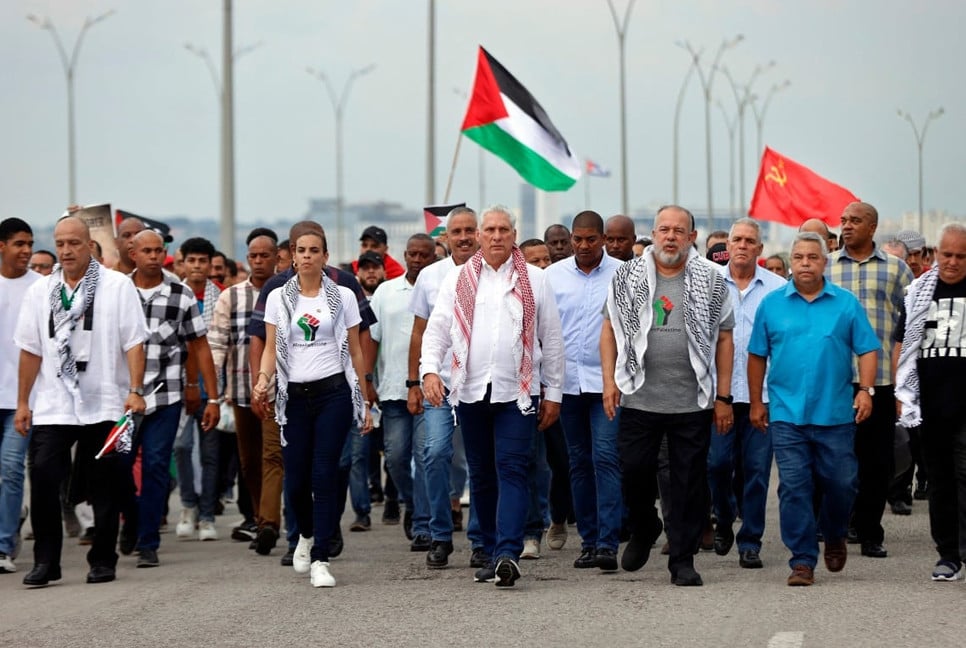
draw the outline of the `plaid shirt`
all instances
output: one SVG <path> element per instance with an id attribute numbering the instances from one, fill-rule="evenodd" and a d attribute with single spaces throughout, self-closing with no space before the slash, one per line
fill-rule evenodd
<path id="1" fill-rule="evenodd" d="M 830 254 L 825 273 L 825 278 L 853 293 L 862 305 L 882 346 L 879 354 L 875 386 L 894 384 L 891 370 L 892 338 L 899 316 L 906 288 L 914 278 L 910 269 L 903 261 L 885 252 L 876 246 L 868 260 L 858 261 L 851 257 L 844 248 Z M 857 362 L 853 361 L 853 381 L 858 382 Z"/>
<path id="2" fill-rule="evenodd" d="M 220 382 L 219 391 L 236 405 L 250 408 L 251 379 L 248 355 L 250 339 L 246 331 L 247 326 L 260 291 L 247 280 L 222 292 L 214 309 L 213 319 L 208 337 L 217 374 Z"/>
<path id="3" fill-rule="evenodd" d="M 138 290 L 148 328 L 149 336 L 145 344 L 146 361 L 144 379 L 146 414 L 150 414 L 159 407 L 179 402 L 182 398 L 184 361 L 187 353 L 186 343 L 206 334 L 207 327 L 198 309 L 197 300 L 188 286 L 164 276 L 159 290 L 153 293 L 147 302 Z M 162 387 L 156 394 L 148 395 L 162 381 Z"/>

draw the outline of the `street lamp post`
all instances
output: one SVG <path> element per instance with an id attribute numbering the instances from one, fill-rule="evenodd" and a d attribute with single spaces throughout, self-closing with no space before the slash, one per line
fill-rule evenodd
<path id="1" fill-rule="evenodd" d="M 722 56 L 725 51 L 735 46 L 743 40 L 744 36 L 740 34 L 729 40 L 724 40 L 719 46 L 715 56 L 707 73 L 701 66 L 699 60 L 700 53 L 693 48 L 689 42 L 678 43 L 691 54 L 693 63 L 697 70 L 704 94 L 705 100 L 705 135 L 706 157 L 707 202 L 709 231 L 713 229 L 713 192 L 712 169 L 711 130 L 711 110 L 713 82 Z"/>
<path id="2" fill-rule="evenodd" d="M 630 16 L 635 0 L 629 0 L 622 21 L 619 20 L 618 15 L 611 0 L 607 0 L 612 16 L 618 40 L 619 52 L 620 117 L 621 141 L 621 205 L 623 214 L 629 215 L 628 192 L 627 154 L 626 111 L 626 46 L 626 35 Z"/>
<path id="3" fill-rule="evenodd" d="M 482 209 L 485 207 L 485 163 L 484 153 L 485 149 L 481 146 L 478 146 L 478 172 L 479 194 L 479 208 Z M 457 87 L 453 87 L 453 92 L 468 101 L 469 97 L 467 92 Z"/>
<path id="4" fill-rule="evenodd" d="M 251 52 L 263 44 L 259 42 L 252 45 L 237 49 L 227 58 L 223 57 L 224 78 L 220 78 L 211 55 L 206 49 L 186 43 L 185 48 L 204 62 L 211 76 L 221 112 L 220 127 L 220 140 L 221 198 L 220 202 L 219 243 L 220 249 L 231 256 L 235 255 L 234 165 L 233 144 L 233 95 L 232 84 L 234 63 L 242 56 Z M 231 45 L 231 30 L 230 7 L 226 6 L 225 27 L 227 31 L 225 40 Z"/>
<path id="5" fill-rule="evenodd" d="M 331 255 L 337 260 L 343 260 L 345 235 L 344 228 L 343 140 L 343 120 L 344 110 L 352 85 L 356 79 L 369 73 L 375 68 L 375 64 L 371 64 L 365 67 L 352 71 L 345 82 L 341 95 L 337 95 L 329 79 L 323 71 L 311 67 L 307 68 L 307 72 L 322 83 L 325 88 L 334 112 L 336 145 L 335 150 L 336 178 L 336 236 L 332 238 L 335 245 Z"/>
<path id="6" fill-rule="evenodd" d="M 731 217 L 734 219 L 737 213 L 735 201 L 735 134 L 737 123 L 739 120 L 738 114 L 733 118 L 729 118 L 726 110 L 720 100 L 715 103 L 720 110 L 728 132 L 729 140 L 729 208 Z"/>
<path id="7" fill-rule="evenodd" d="M 42 17 L 31 14 L 27 16 L 28 20 L 34 23 L 39 27 L 50 32 L 61 60 L 66 79 L 68 106 L 68 159 L 69 191 L 68 204 L 77 204 L 76 181 L 76 152 L 75 129 L 74 92 L 74 75 L 81 45 L 86 32 L 94 25 L 106 19 L 115 13 L 113 9 L 98 16 L 86 18 L 77 37 L 69 57 L 54 25 L 48 17 Z"/>
<path id="8" fill-rule="evenodd" d="M 694 57 L 689 67 L 679 91 L 675 109 L 673 131 L 673 165 L 672 196 L 674 205 L 679 204 L 679 131 L 680 116 L 684 95 L 695 69 L 696 69 L 698 60 L 702 52 L 699 51 L 697 57 Z"/>
<path id="9" fill-rule="evenodd" d="M 728 81 L 734 95 L 737 107 L 739 178 L 739 190 L 740 202 L 743 210 L 745 206 L 745 190 L 746 186 L 745 175 L 745 163 L 746 159 L 744 143 L 745 142 L 744 123 L 745 110 L 753 100 L 752 88 L 759 75 L 765 71 L 775 66 L 775 61 L 771 61 L 763 66 L 758 64 L 754 69 L 747 83 L 741 87 L 736 83 L 727 66 L 722 67 L 722 72 Z"/>
<path id="10" fill-rule="evenodd" d="M 923 229 L 923 145 L 930 122 L 944 114 L 944 109 L 939 107 L 928 114 L 923 123 L 921 131 L 916 125 L 912 117 L 909 113 L 899 109 L 897 114 L 909 123 L 913 130 L 917 145 L 918 161 L 918 232 L 922 233 Z"/>
<path id="11" fill-rule="evenodd" d="M 761 110 L 759 111 L 755 102 L 756 97 L 752 96 L 751 106 L 753 111 L 756 122 L 757 134 L 757 153 L 759 160 L 763 152 L 763 130 L 764 120 L 771 100 L 776 93 L 785 89 L 790 86 L 790 80 L 786 80 L 779 84 L 774 84 L 767 93 L 763 102 Z"/>

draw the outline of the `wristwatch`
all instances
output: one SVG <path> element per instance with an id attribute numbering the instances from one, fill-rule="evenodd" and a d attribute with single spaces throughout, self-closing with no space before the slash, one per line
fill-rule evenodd
<path id="1" fill-rule="evenodd" d="M 417 379 L 418 380 L 407 380 L 406 379 L 405 384 L 407 388 L 415 387 L 419 387 L 421 385 L 421 381 Z"/>
<path id="2" fill-rule="evenodd" d="M 732 405 L 734 401 L 733 395 L 724 396 L 719 394 L 720 395 L 716 395 L 715 400 L 720 401 L 728 405 Z"/>
<path id="3" fill-rule="evenodd" d="M 365 381 L 368 382 L 374 382 L 374 377 L 372 373 L 366 373 L 364 377 Z"/>
<path id="4" fill-rule="evenodd" d="M 859 386 L 859 391 L 864 391 L 868 393 L 870 397 L 875 395 L 875 390 L 874 386 Z"/>
<path id="5" fill-rule="evenodd" d="M 132 387 L 129 389 L 129 393 L 133 393 L 143 397 L 144 395 L 144 391 L 143 387 Z"/>

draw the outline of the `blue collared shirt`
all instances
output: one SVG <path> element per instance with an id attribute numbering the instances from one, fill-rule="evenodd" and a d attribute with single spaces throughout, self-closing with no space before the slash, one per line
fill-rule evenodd
<path id="1" fill-rule="evenodd" d="M 604 253 L 601 262 L 588 274 L 578 269 L 575 257 L 564 259 L 548 267 L 545 271 L 555 296 L 562 327 L 565 355 L 564 394 L 599 393 L 603 391 L 600 352 L 600 337 L 603 320 L 603 309 L 607 296 L 608 288 L 614 273 L 623 262 Z"/>
<path id="2" fill-rule="evenodd" d="M 748 348 L 757 310 L 764 297 L 771 292 L 784 286 L 788 282 L 776 274 L 756 265 L 754 277 L 744 290 L 740 290 L 731 275 L 730 265 L 722 266 L 722 272 L 729 290 L 734 308 L 735 326 L 733 330 L 734 354 L 731 394 L 736 402 L 750 403 L 747 377 Z M 763 392 L 763 401 L 768 403 L 767 385 Z"/>
<path id="3" fill-rule="evenodd" d="M 881 345 L 859 300 L 847 290 L 825 280 L 822 290 L 812 302 L 805 300 L 796 289 L 793 281 L 789 281 L 784 289 L 773 291 L 764 298 L 757 313 L 748 349 L 749 353 L 771 360 L 767 380 L 770 397 L 769 419 L 799 425 L 815 425 L 826 426 L 846 424 L 854 420 L 852 378 L 852 357 L 880 349 Z"/>

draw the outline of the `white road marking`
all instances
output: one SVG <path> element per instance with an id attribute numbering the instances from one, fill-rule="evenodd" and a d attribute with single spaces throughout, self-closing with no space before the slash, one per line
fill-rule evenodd
<path id="1" fill-rule="evenodd" d="M 778 632 L 769 640 L 767 648 L 801 648 L 804 642 L 804 632 Z"/>

